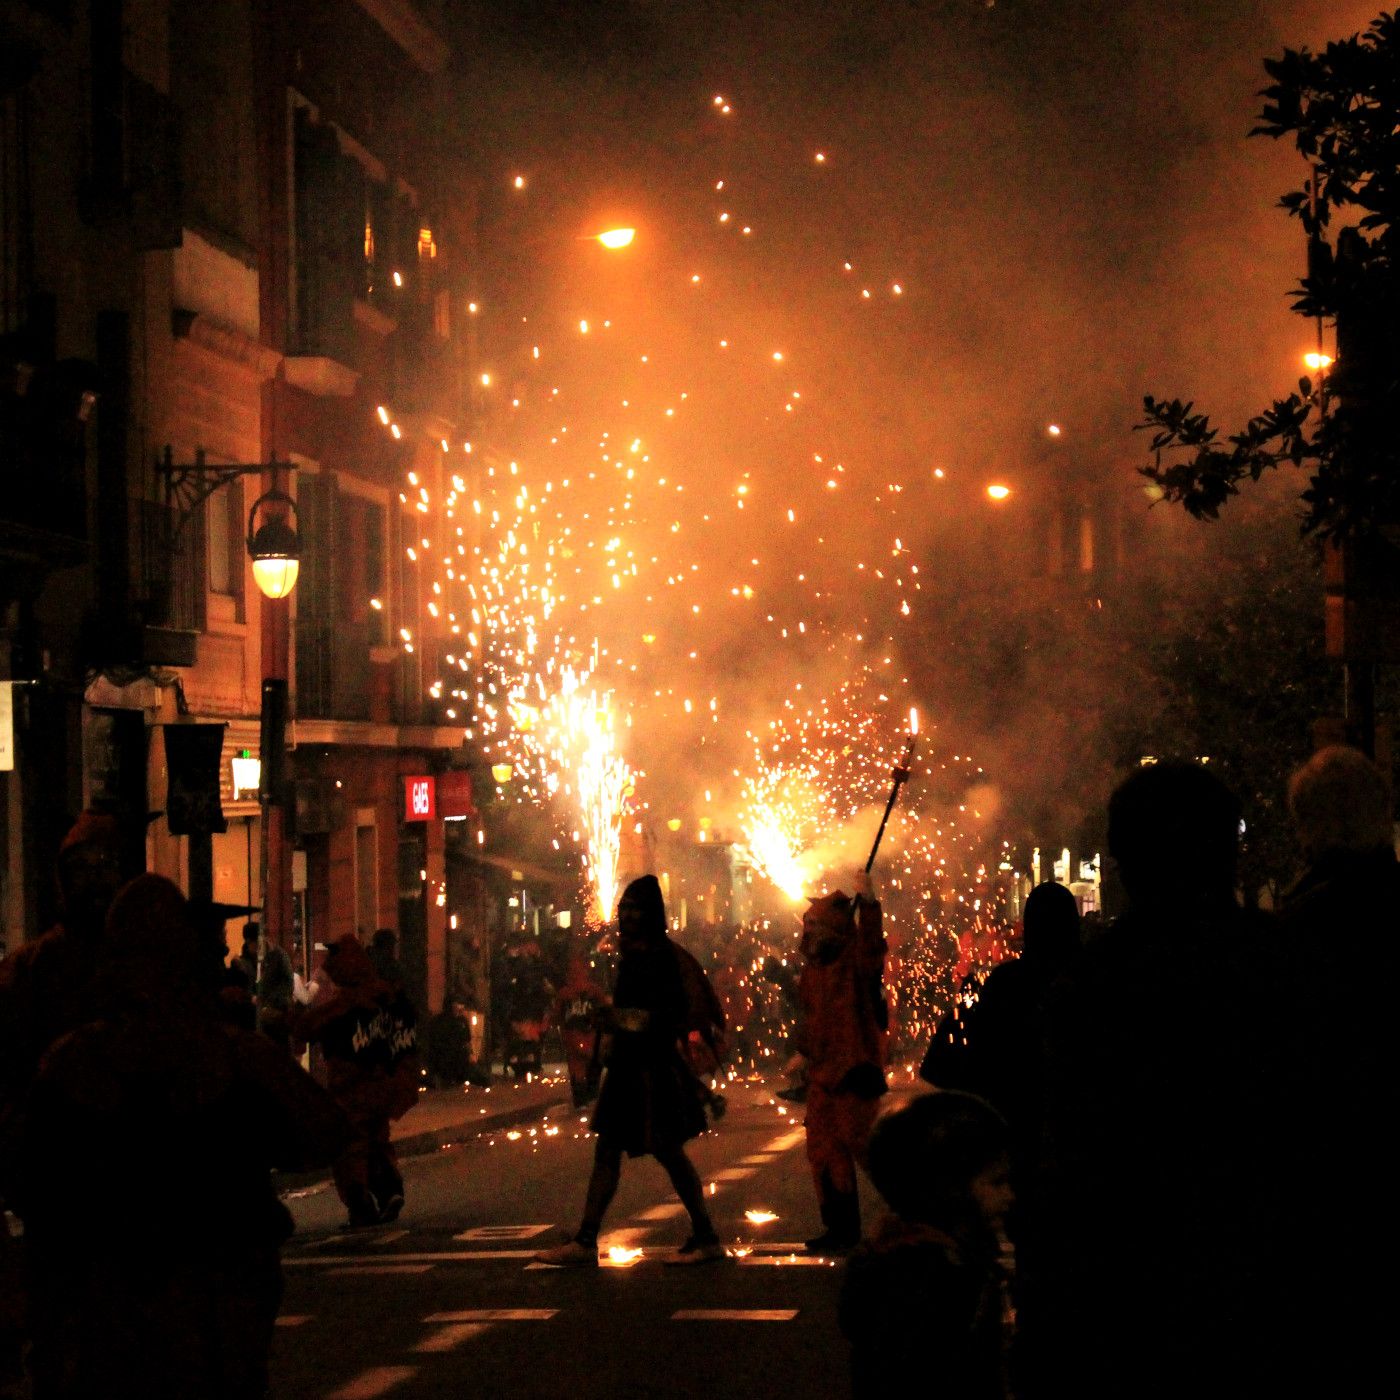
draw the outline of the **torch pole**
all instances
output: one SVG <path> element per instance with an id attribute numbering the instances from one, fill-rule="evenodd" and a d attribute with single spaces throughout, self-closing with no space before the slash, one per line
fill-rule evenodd
<path id="1" fill-rule="evenodd" d="M 906 744 L 901 760 L 892 770 L 892 789 L 868 858 L 864 868 L 867 876 L 871 871 L 890 816 L 897 799 L 900 788 L 908 779 L 917 736 L 911 733 Z"/>

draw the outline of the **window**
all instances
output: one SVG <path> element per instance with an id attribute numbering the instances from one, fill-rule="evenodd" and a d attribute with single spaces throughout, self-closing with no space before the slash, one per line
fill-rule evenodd
<path id="1" fill-rule="evenodd" d="M 210 592 L 233 599 L 235 607 L 234 621 L 243 621 L 244 569 L 244 554 L 241 482 L 235 480 L 215 491 L 207 502 L 207 541 L 208 587 Z"/>

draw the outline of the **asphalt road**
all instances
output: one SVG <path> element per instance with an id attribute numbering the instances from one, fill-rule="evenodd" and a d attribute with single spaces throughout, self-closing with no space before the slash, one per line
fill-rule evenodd
<path id="1" fill-rule="evenodd" d="M 803 1151 L 800 1108 L 782 1104 L 760 1085 L 731 1088 L 728 1112 L 717 1129 L 690 1145 L 722 1238 L 737 1257 L 694 1267 L 667 1267 L 663 1260 L 687 1235 L 685 1217 L 662 1170 L 649 1158 L 625 1163 L 622 1183 L 600 1243 L 642 1252 L 633 1262 L 590 1270 L 542 1268 L 529 1256 L 575 1227 L 593 1147 L 576 1113 L 528 1123 L 405 1162 L 407 1205 L 395 1226 L 342 1233 L 343 1211 L 328 1185 L 297 1194 L 290 1201 L 299 1230 L 285 1252 L 287 1286 L 274 1346 L 272 1373 L 275 1400 L 411 1400 L 431 1396 L 644 1400 L 650 1397 L 800 1396 L 816 1400 L 847 1396 L 846 1349 L 834 1320 L 841 1265 L 803 1255 L 800 1242 L 820 1231 Z M 771 1221 L 752 1223 L 748 1211 L 771 1211 Z"/>

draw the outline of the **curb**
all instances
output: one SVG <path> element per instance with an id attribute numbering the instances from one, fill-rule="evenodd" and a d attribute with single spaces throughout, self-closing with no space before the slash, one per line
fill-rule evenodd
<path id="1" fill-rule="evenodd" d="M 392 1145 L 397 1156 L 403 1158 L 429 1155 L 445 1147 L 468 1140 L 484 1132 L 508 1128 L 554 1112 L 562 1108 L 572 1108 L 571 1101 L 566 1092 L 559 1098 L 490 1112 L 443 1127 L 392 1139 Z M 328 1167 L 299 1172 L 276 1172 L 272 1173 L 274 1189 L 279 1195 L 288 1191 L 304 1189 L 331 1179 L 331 1171 Z"/>
<path id="2" fill-rule="evenodd" d="M 480 1114 L 474 1119 L 466 1119 L 459 1123 L 406 1136 L 393 1140 L 394 1151 L 400 1156 L 424 1155 L 443 1147 L 466 1140 L 484 1131 L 511 1127 L 519 1123 L 571 1106 L 569 1097 L 563 1097 L 516 1108 L 509 1108 L 493 1113 Z"/>

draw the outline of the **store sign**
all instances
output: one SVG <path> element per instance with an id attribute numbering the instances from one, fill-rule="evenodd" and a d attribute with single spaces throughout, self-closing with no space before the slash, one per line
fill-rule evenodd
<path id="1" fill-rule="evenodd" d="M 404 814 L 404 822 L 417 822 L 433 820 L 437 817 L 436 786 L 434 776 L 409 776 L 404 778 L 405 809 Z"/>
<path id="2" fill-rule="evenodd" d="M 14 769 L 13 684 L 8 681 L 0 681 L 0 771 L 9 771 Z"/>
<path id="3" fill-rule="evenodd" d="M 437 815 L 445 820 L 463 819 L 476 815 L 470 772 L 464 769 L 449 769 L 437 777 L 436 786 Z"/>

